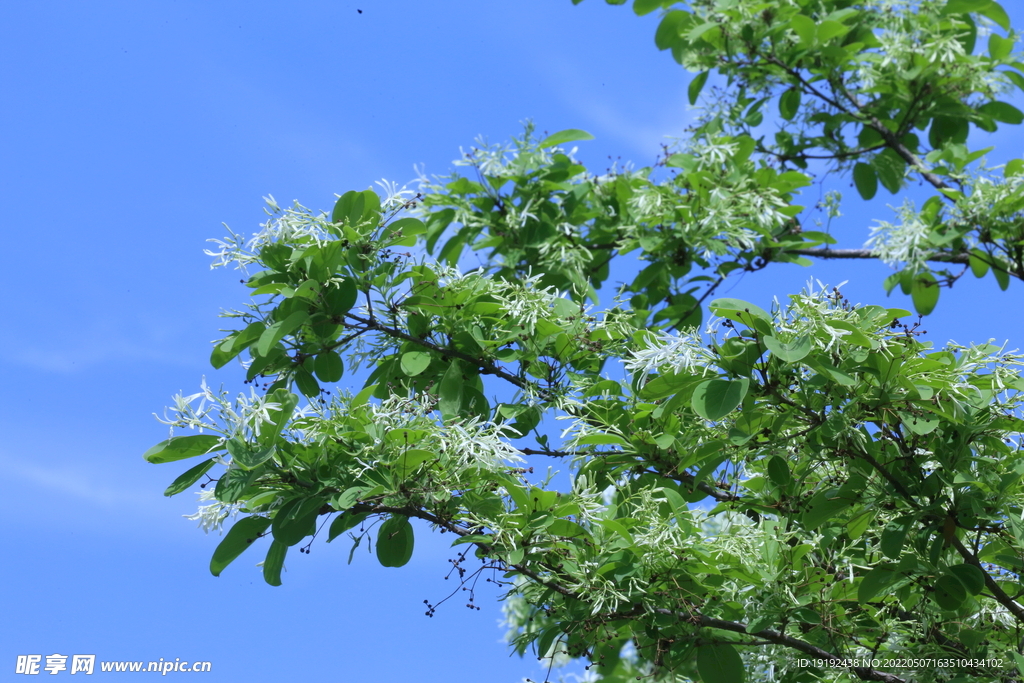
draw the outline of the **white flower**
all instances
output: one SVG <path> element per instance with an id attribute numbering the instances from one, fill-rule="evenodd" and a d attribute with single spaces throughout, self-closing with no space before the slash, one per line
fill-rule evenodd
<path id="1" fill-rule="evenodd" d="M 209 533 L 211 530 L 221 532 L 223 522 L 230 516 L 235 518 L 243 504 L 239 503 L 226 504 L 216 500 L 213 488 L 198 492 L 200 501 L 214 500 L 212 504 L 199 506 L 198 511 L 192 515 L 182 515 L 187 519 L 199 522 L 199 527 L 203 529 L 204 533 Z"/>
<path id="2" fill-rule="evenodd" d="M 386 211 L 403 207 L 415 194 L 412 190 L 408 190 L 404 184 L 400 190 L 395 182 L 385 179 L 374 182 L 384 190 L 385 197 L 381 203 L 383 211 Z"/>
<path id="3" fill-rule="evenodd" d="M 886 222 L 882 222 L 871 230 L 872 235 L 864 245 L 876 256 L 892 268 L 903 262 L 913 267 L 922 266 L 929 252 L 927 245 L 931 228 L 921 220 L 912 203 L 908 200 L 898 209 L 893 207 L 901 219 L 901 223 L 897 225 Z"/>
<path id="4" fill-rule="evenodd" d="M 628 370 L 646 373 L 670 370 L 675 373 L 697 369 L 703 369 L 714 362 L 714 357 L 708 349 L 701 345 L 700 340 L 691 333 L 677 336 L 663 332 L 650 347 L 632 352 L 632 360 L 622 360 Z"/>

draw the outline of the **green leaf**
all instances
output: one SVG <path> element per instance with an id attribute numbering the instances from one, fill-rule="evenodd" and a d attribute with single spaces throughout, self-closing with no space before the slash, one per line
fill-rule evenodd
<path id="1" fill-rule="evenodd" d="M 272 531 L 274 540 L 288 546 L 293 546 L 315 531 L 315 523 L 326 500 L 321 495 L 310 498 L 296 498 L 288 501 L 278 509 L 273 519 Z"/>
<path id="2" fill-rule="evenodd" d="M 550 135 L 538 144 L 538 147 L 545 148 L 557 146 L 569 142 L 590 140 L 595 139 L 593 135 L 585 131 L 577 129 L 566 129 Z"/>
<path id="3" fill-rule="evenodd" d="M 185 491 L 190 487 L 208 471 L 212 468 L 216 461 L 216 458 L 211 458 L 191 468 L 175 479 L 169 487 L 165 490 L 164 495 L 169 497 Z"/>
<path id="4" fill-rule="evenodd" d="M 460 362 L 456 360 L 451 360 L 450 364 L 439 384 L 438 389 L 439 401 L 438 405 L 445 418 L 455 417 L 459 414 L 462 404 L 462 396 L 465 385 L 465 380 Z"/>
<path id="5" fill-rule="evenodd" d="M 283 566 L 284 560 L 288 550 L 288 546 L 275 540 L 271 544 L 263 564 L 263 575 L 265 580 L 269 585 L 276 586 L 280 586 L 282 582 L 280 576 Z"/>
<path id="6" fill-rule="evenodd" d="M 998 25 L 1005 31 L 1011 31 L 1011 24 L 1009 16 L 999 3 L 992 0 L 985 5 L 980 11 L 980 13 L 990 19 Z"/>
<path id="7" fill-rule="evenodd" d="M 429 365 L 431 361 L 431 357 L 429 353 L 424 351 L 410 351 L 402 354 L 400 364 L 401 369 L 407 376 L 412 377 L 422 373 Z"/>
<path id="8" fill-rule="evenodd" d="M 946 575 L 939 578 L 935 583 L 933 595 L 935 602 L 942 608 L 946 610 L 956 610 L 967 600 L 967 592 L 965 586 L 957 577 Z"/>
<path id="9" fill-rule="evenodd" d="M 990 116 L 997 121 L 1016 125 L 1024 122 L 1024 113 L 1012 105 L 1005 102 L 993 101 L 985 104 L 978 108 L 978 112 Z"/>
<path id="10" fill-rule="evenodd" d="M 332 223 L 342 223 L 347 219 L 355 223 L 362 214 L 365 203 L 365 199 L 362 192 L 352 191 L 348 191 L 341 196 L 336 203 L 332 212 Z"/>
<path id="11" fill-rule="evenodd" d="M 436 458 L 437 454 L 428 450 L 420 449 L 409 449 L 402 452 L 394 465 L 394 469 L 399 479 L 405 480 L 418 469 L 423 463 Z"/>
<path id="12" fill-rule="evenodd" d="M 941 13 L 942 15 L 957 14 L 962 14 L 975 12 L 979 12 L 984 8 L 990 4 L 991 0 L 948 0 Z"/>
<path id="13" fill-rule="evenodd" d="M 693 16 L 688 12 L 680 10 L 674 10 L 665 14 L 660 21 L 655 33 L 655 41 L 656 47 L 660 50 L 664 50 L 674 48 L 680 40 L 682 30 L 692 24 L 693 20 Z"/>
<path id="14" fill-rule="evenodd" d="M 382 566 L 389 567 L 400 567 L 405 565 L 410 559 L 413 553 L 414 541 L 413 529 L 406 516 L 394 515 L 384 522 L 379 529 L 376 550 L 377 557 Z"/>
<path id="15" fill-rule="evenodd" d="M 738 380 L 725 380 L 717 379 L 705 381 L 696 387 L 691 402 L 693 409 L 702 417 L 710 421 L 716 421 L 732 412 L 742 401 L 748 391 L 749 381 L 746 377 Z"/>
<path id="16" fill-rule="evenodd" d="M 792 87 L 784 92 L 779 99 L 779 111 L 782 118 L 787 121 L 791 121 L 796 115 L 799 109 L 801 100 L 801 93 L 800 89 L 796 87 Z"/>
<path id="17" fill-rule="evenodd" d="M 877 595 L 896 581 L 898 574 L 890 569 L 880 567 L 876 567 L 868 572 L 861 581 L 858 587 L 858 592 L 857 597 L 859 602 L 866 603 L 874 599 Z"/>
<path id="18" fill-rule="evenodd" d="M 269 460 L 277 454 L 277 450 L 276 445 L 272 445 L 258 450 L 250 448 L 246 445 L 242 448 L 231 452 L 233 461 L 246 470 L 252 470 Z"/>
<path id="19" fill-rule="evenodd" d="M 935 308 L 939 298 L 939 286 L 934 276 L 929 272 L 924 272 L 914 276 L 911 288 L 911 295 L 914 306 L 917 312 L 922 315 L 929 315 Z"/>
<path id="20" fill-rule="evenodd" d="M 815 529 L 836 516 L 856 502 L 854 498 L 837 495 L 835 488 L 830 490 L 819 492 L 810 499 L 803 514 L 802 520 L 805 527 L 809 529 Z"/>
<path id="21" fill-rule="evenodd" d="M 991 257 L 987 254 L 979 249 L 975 248 L 969 254 L 969 264 L 973 275 L 977 278 L 981 278 L 985 276 L 989 270 L 989 266 L 988 262 Z"/>
<path id="22" fill-rule="evenodd" d="M 990 57 L 995 60 L 1003 60 L 1011 54 L 1015 41 L 1009 38 L 1004 38 L 995 33 L 989 35 L 988 48 Z"/>
<path id="23" fill-rule="evenodd" d="M 710 71 L 703 71 L 695 76 L 691 81 L 688 87 L 688 97 L 690 105 L 695 105 L 697 102 L 700 94 L 708 78 Z"/>
<path id="24" fill-rule="evenodd" d="M 1016 652 L 1010 651 L 1013 657 L 1015 662 L 1016 662 L 1018 671 L 1022 674 L 1024 674 L 1024 656 Z"/>
<path id="25" fill-rule="evenodd" d="M 710 310 L 717 315 L 742 323 L 765 334 L 773 333 L 771 316 L 758 306 L 742 300 L 727 298 L 713 300 L 709 305 Z M 756 325 L 756 320 L 766 324 Z"/>
<path id="26" fill-rule="evenodd" d="M 894 559 L 898 559 L 901 555 L 908 529 L 904 524 L 896 527 L 888 527 L 883 530 L 880 540 L 880 548 L 882 552 L 887 558 Z"/>
<path id="27" fill-rule="evenodd" d="M 727 643 L 710 643 L 704 642 L 698 648 L 696 659 L 697 670 L 703 683 L 745 683 L 745 668 L 741 658 L 735 647 Z"/>
<path id="28" fill-rule="evenodd" d="M 864 200 L 871 200 L 875 195 L 877 191 L 878 181 L 876 173 L 874 169 L 870 164 L 859 162 L 854 165 L 853 174 L 854 181 L 858 192 Z"/>
<path id="29" fill-rule="evenodd" d="M 250 516 L 236 522 L 227 533 L 215 550 L 210 565 L 210 571 L 215 576 L 219 576 L 224 569 L 266 531 L 272 521 L 269 517 L 255 516 Z"/>
<path id="30" fill-rule="evenodd" d="M 961 564 L 948 567 L 948 572 L 960 581 L 971 595 L 979 595 L 985 587 L 985 575 L 982 569 L 974 565 L 966 564 Z"/>
<path id="31" fill-rule="evenodd" d="M 805 335 L 789 342 L 780 342 L 774 337 L 770 335 L 764 335 L 763 340 L 764 344 L 772 354 L 787 363 L 794 363 L 803 359 L 810 352 L 812 347 L 810 338 Z"/>
<path id="32" fill-rule="evenodd" d="M 243 331 L 235 333 L 214 348 L 210 361 L 213 367 L 219 369 L 225 365 L 260 337 L 266 326 L 261 322 L 254 322 L 246 327 Z"/>
<path id="33" fill-rule="evenodd" d="M 370 512 L 365 512 L 354 514 L 347 512 L 342 512 L 333 520 L 329 530 L 327 542 L 331 542 L 342 533 L 358 525 L 369 516 Z"/>
<path id="34" fill-rule="evenodd" d="M 561 624 L 556 624 L 545 628 L 535 642 L 536 651 L 539 658 L 546 657 L 558 638 L 562 637 L 565 633 Z"/>
<path id="35" fill-rule="evenodd" d="M 293 378 L 297 387 L 304 396 L 311 400 L 319 399 L 320 389 L 319 384 L 314 376 L 305 370 L 301 368 L 295 371 Z"/>
<path id="36" fill-rule="evenodd" d="M 259 475 L 259 470 L 250 470 L 235 468 L 227 470 L 220 478 L 215 488 L 215 497 L 220 501 L 226 503 L 233 503 L 239 501 L 249 488 L 251 483 Z"/>
<path id="37" fill-rule="evenodd" d="M 777 455 L 770 458 L 767 463 L 767 472 L 770 479 L 779 486 L 787 486 L 792 480 L 791 473 L 788 464 L 785 459 Z"/>
<path id="38" fill-rule="evenodd" d="M 426 232 L 426 227 L 424 223 L 418 219 L 413 217 L 406 217 L 395 220 L 387 225 L 385 240 L 385 246 L 414 246 L 416 242 L 416 236 Z"/>
<path id="39" fill-rule="evenodd" d="M 796 14 L 790 18 L 790 26 L 798 36 L 801 47 L 808 48 L 812 47 L 815 43 L 816 29 L 816 25 L 813 19 L 801 14 Z"/>
<path id="40" fill-rule="evenodd" d="M 262 333 L 256 346 L 257 354 L 261 356 L 266 356 L 274 345 L 275 345 L 285 336 L 294 332 L 305 322 L 309 319 L 309 312 L 302 310 L 293 312 L 283 320 L 275 323 L 270 326 Z"/>
<path id="41" fill-rule="evenodd" d="M 824 20 L 816 27 L 816 38 L 819 43 L 825 43 L 839 36 L 845 35 L 850 29 L 840 22 L 831 20 Z"/>
<path id="42" fill-rule="evenodd" d="M 279 388 L 267 396 L 268 402 L 278 404 L 279 408 L 267 410 L 275 428 L 269 432 L 265 432 L 261 439 L 263 443 L 271 442 L 277 439 L 284 427 L 292 416 L 299 400 L 298 396 L 283 388 Z"/>
<path id="43" fill-rule="evenodd" d="M 212 435 L 192 435 L 188 436 L 172 437 L 155 445 L 143 454 L 143 458 L 151 463 L 160 464 L 202 455 L 223 448 L 222 438 Z"/>
<path id="44" fill-rule="evenodd" d="M 339 282 L 334 282 L 331 287 L 325 290 L 322 296 L 324 307 L 324 313 L 330 316 L 342 316 L 349 311 L 354 304 L 358 296 L 358 290 L 354 281 L 350 279 L 345 279 Z"/>
<path id="45" fill-rule="evenodd" d="M 992 271 L 997 281 L 998 286 L 1000 287 L 1001 291 L 1006 291 L 1009 285 L 1010 279 L 1008 271 L 1003 267 L 997 264 L 992 266 Z"/>
<path id="46" fill-rule="evenodd" d="M 639 16 L 643 16 L 668 4 L 663 0 L 634 0 L 633 11 Z"/>
<path id="47" fill-rule="evenodd" d="M 323 352 L 317 355 L 315 360 L 314 367 L 315 374 L 320 381 L 330 383 L 339 381 L 343 375 L 344 367 L 343 362 L 339 354 L 332 350 Z"/>
<path id="48" fill-rule="evenodd" d="M 630 443 L 625 439 L 619 435 L 602 433 L 594 433 L 579 439 L 578 445 L 614 445 L 624 447 L 629 447 Z"/>
<path id="49" fill-rule="evenodd" d="M 886 148 L 872 159 L 871 163 L 877 173 L 878 179 L 884 187 L 894 194 L 898 193 L 902 185 L 906 166 L 906 162 L 890 148 Z"/>
<path id="50" fill-rule="evenodd" d="M 925 413 L 921 415 L 912 415 L 907 413 L 899 412 L 903 425 L 911 432 L 918 435 L 926 435 L 934 431 L 940 425 L 940 419 L 936 416 L 929 413 Z"/>

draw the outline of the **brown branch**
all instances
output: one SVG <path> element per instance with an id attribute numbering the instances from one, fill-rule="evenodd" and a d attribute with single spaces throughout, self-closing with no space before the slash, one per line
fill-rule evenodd
<path id="1" fill-rule="evenodd" d="M 878 259 L 878 256 L 868 249 L 841 249 L 819 248 L 805 249 L 785 249 L 785 253 L 828 259 Z M 924 260 L 940 262 L 960 264 L 964 265 L 969 264 L 969 255 L 965 253 L 951 254 L 936 253 L 929 256 Z"/>
<path id="2" fill-rule="evenodd" d="M 766 629 L 750 634 L 776 644 L 785 646 L 819 659 L 823 659 L 835 662 L 842 662 L 845 658 L 822 649 L 809 643 L 771 629 Z M 849 667 L 861 680 L 880 681 L 884 683 L 906 683 L 906 679 L 868 667 Z M 747 635 L 746 625 L 736 622 L 731 622 L 707 616 L 702 614 L 699 618 L 699 626 L 719 629 Z M 670 610 L 656 609 L 655 612 L 679 616 Z"/>
<path id="3" fill-rule="evenodd" d="M 479 369 L 482 374 L 490 374 L 501 378 L 522 389 L 534 391 L 545 400 L 550 400 L 554 397 L 552 393 L 530 382 L 521 379 L 488 360 L 480 359 L 456 350 L 443 348 L 429 341 L 408 334 L 397 329 L 380 324 L 376 319 L 358 316 L 351 313 L 345 315 L 370 329 L 382 332 L 389 336 L 411 342 L 432 350 L 446 357 L 461 360 Z"/>
<path id="4" fill-rule="evenodd" d="M 983 572 L 985 584 L 996 600 L 1015 616 L 1018 622 L 1024 623 L 1024 609 L 1005 592 L 984 568 L 976 555 L 965 547 L 956 536 L 952 535 L 948 540 L 962 557 L 966 563 L 975 566 Z"/>

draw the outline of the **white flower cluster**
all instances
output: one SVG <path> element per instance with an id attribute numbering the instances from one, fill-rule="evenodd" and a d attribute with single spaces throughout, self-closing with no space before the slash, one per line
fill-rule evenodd
<path id="1" fill-rule="evenodd" d="M 921 63 L 940 64 L 956 72 L 959 88 L 992 94 L 1000 87 L 999 80 L 1001 76 L 979 60 L 964 59 L 967 55 L 958 36 L 943 34 L 944 23 L 935 20 L 939 3 L 922 3 L 917 0 L 869 0 L 864 4 L 874 16 L 881 19 L 879 29 L 874 32 L 881 45 L 876 49 L 862 52 L 855 80 L 861 89 L 867 91 L 878 83 L 891 79 L 894 73 L 909 71 Z M 903 17 L 930 13 L 930 18 L 907 23 Z M 978 27 L 978 38 L 986 33 L 987 19 L 983 19 Z"/>
<path id="2" fill-rule="evenodd" d="M 269 207 L 265 211 L 272 219 L 261 225 L 261 229 L 247 242 L 228 227 L 229 236 L 221 240 L 209 239 L 221 248 L 216 251 L 208 249 L 204 250 L 205 254 L 215 258 L 210 268 L 226 266 L 232 263 L 237 263 L 236 268 L 245 271 L 246 266 L 258 261 L 258 252 L 264 245 L 274 242 L 290 243 L 301 237 L 311 237 L 318 242 L 332 239 L 327 227 L 328 223 L 326 215 L 322 213 L 316 214 L 296 201 L 292 208 L 282 210 L 272 196 L 263 198 Z"/>
<path id="3" fill-rule="evenodd" d="M 280 409 L 280 404 L 257 394 L 254 386 L 250 388 L 250 395 L 239 394 L 233 402 L 227 398 L 227 392 L 223 390 L 215 392 L 207 385 L 203 376 L 200 392 L 187 396 L 179 393 L 173 397 L 174 406 L 169 409 L 174 413 L 169 418 L 166 408 L 164 418 L 154 415 L 159 422 L 170 425 L 172 437 L 176 428 L 185 428 L 197 430 L 201 433 L 206 430 L 222 434 L 228 437 L 237 436 L 244 438 L 249 434 L 259 437 L 264 424 L 274 424 L 268 411 Z"/>
<path id="4" fill-rule="evenodd" d="M 891 267 L 904 263 L 911 269 L 916 269 L 924 264 L 930 252 L 929 246 L 930 226 L 922 221 L 912 201 L 908 200 L 899 208 L 892 207 L 900 219 L 900 223 L 896 224 L 880 221 L 879 225 L 871 228 L 871 236 L 865 244 L 875 256 Z"/>
<path id="5" fill-rule="evenodd" d="M 852 333 L 848 330 L 826 324 L 831 320 L 843 321 L 850 317 L 855 321 L 859 320 L 855 310 L 848 310 L 835 305 L 832 292 L 837 291 L 848 282 L 842 282 L 830 289 L 819 280 L 809 281 L 805 289 L 799 294 L 790 296 L 790 304 L 776 322 L 776 327 L 784 338 L 810 337 L 821 350 L 830 351 L 835 344 L 845 336 Z M 824 333 L 828 340 L 822 347 L 819 333 Z M 818 289 L 813 286 L 816 282 Z"/>
<path id="6" fill-rule="evenodd" d="M 503 436 L 507 429 L 506 425 L 482 420 L 478 416 L 467 420 L 450 421 L 440 425 L 428 418 L 433 405 L 417 399 L 393 395 L 377 405 L 371 405 L 374 423 L 382 434 L 394 429 L 411 428 L 429 430 L 427 435 L 416 447 L 433 451 L 451 460 L 457 470 L 472 465 L 494 470 L 507 468 L 508 465 L 523 462 L 519 452 L 507 442 Z"/>
<path id="7" fill-rule="evenodd" d="M 200 502 L 215 501 L 207 505 L 200 505 L 197 512 L 192 515 L 182 515 L 187 519 L 198 522 L 198 526 L 206 533 L 213 531 L 222 532 L 223 522 L 229 517 L 235 518 L 242 507 L 244 503 L 224 503 L 217 500 L 213 488 L 198 492 Z"/>
<path id="8" fill-rule="evenodd" d="M 663 332 L 656 337 L 648 336 L 649 347 L 633 351 L 629 360 L 622 360 L 627 370 L 634 372 L 639 371 L 645 374 L 653 372 L 671 372 L 675 373 L 701 371 L 716 361 L 708 348 L 703 346 L 694 329 L 689 334 L 675 335 Z"/>
<path id="9" fill-rule="evenodd" d="M 404 184 L 400 189 L 396 182 L 383 179 L 375 182 L 384 191 L 384 197 L 381 202 L 381 206 L 382 212 L 386 213 L 401 210 L 406 207 L 409 201 L 413 199 L 416 193 L 412 190 L 407 189 Z"/>

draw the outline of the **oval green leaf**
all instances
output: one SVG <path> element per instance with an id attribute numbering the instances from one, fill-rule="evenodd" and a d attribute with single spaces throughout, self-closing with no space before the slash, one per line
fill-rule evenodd
<path id="1" fill-rule="evenodd" d="M 191 435 L 171 438 L 161 442 L 148 450 L 143 455 L 144 459 L 151 463 L 158 464 L 189 458 L 208 453 L 214 450 L 220 450 L 219 444 L 222 448 L 221 438 L 213 435 Z"/>
<path id="2" fill-rule="evenodd" d="M 967 591 L 964 585 L 957 577 L 949 575 L 944 575 L 936 581 L 933 594 L 935 602 L 943 609 L 948 610 L 956 610 L 967 600 Z"/>
<path id="3" fill-rule="evenodd" d="M 781 342 L 771 335 L 764 335 L 763 340 L 765 345 L 772 354 L 787 363 L 793 363 L 802 360 L 810 351 L 812 347 L 810 338 L 806 336 L 802 336 L 789 342 Z"/>
<path id="4" fill-rule="evenodd" d="M 405 565 L 412 556 L 414 544 L 413 529 L 406 516 L 396 515 L 388 519 L 381 525 L 378 535 L 376 550 L 377 557 L 382 566 L 389 567 L 400 567 Z"/>
<path id="5" fill-rule="evenodd" d="M 799 88 L 794 87 L 785 91 L 781 96 L 779 100 L 779 111 L 782 118 L 787 121 L 791 121 L 796 115 L 799 109 L 801 98 L 801 92 Z"/>
<path id="6" fill-rule="evenodd" d="M 265 580 L 269 585 L 276 586 L 280 586 L 282 582 L 280 576 L 283 567 L 283 563 L 289 547 L 275 540 L 271 544 L 263 565 L 263 575 Z"/>
<path id="7" fill-rule="evenodd" d="M 882 531 L 880 542 L 880 548 L 884 556 L 891 559 L 897 559 L 901 556 L 903 547 L 907 533 L 907 527 L 904 525 L 896 527 L 888 527 Z"/>
<path id="8" fill-rule="evenodd" d="M 803 514 L 802 520 L 805 527 L 813 530 L 855 503 L 854 497 L 836 496 L 836 488 L 825 491 L 819 492 L 810 499 Z"/>
<path id="9" fill-rule="evenodd" d="M 297 369 L 294 375 L 294 380 L 296 385 L 302 394 L 311 400 L 319 398 L 320 391 L 320 387 L 315 377 L 304 369 Z"/>
<path id="10" fill-rule="evenodd" d="M 787 486 L 791 481 L 791 473 L 788 464 L 785 459 L 777 455 L 769 459 L 767 465 L 767 472 L 770 479 L 776 484 L 780 486 Z"/>
<path id="11" fill-rule="evenodd" d="M 395 472 L 400 479 L 406 479 L 414 472 L 425 462 L 437 457 L 433 452 L 421 449 L 408 449 L 401 454 L 394 465 Z"/>
<path id="12" fill-rule="evenodd" d="M 407 376 L 412 377 L 421 373 L 429 366 L 431 359 L 430 354 L 424 351 L 409 351 L 401 355 L 400 366 L 402 370 Z"/>
<path id="13" fill-rule="evenodd" d="M 721 419 L 734 410 L 742 401 L 748 391 L 749 381 L 746 377 L 738 380 L 724 380 L 718 379 L 705 381 L 696 387 L 691 402 L 692 407 L 700 416 L 707 420 L 714 421 Z"/>
<path id="14" fill-rule="evenodd" d="M 333 520 L 329 529 L 327 542 L 331 542 L 339 535 L 361 523 L 369 515 L 369 511 L 355 514 L 344 512 Z"/>
<path id="15" fill-rule="evenodd" d="M 590 140 L 595 139 L 593 135 L 585 131 L 578 129 L 567 129 L 550 135 L 539 143 L 538 147 L 545 148 L 557 146 L 569 142 Z"/>
<path id="16" fill-rule="evenodd" d="M 165 490 L 164 495 L 169 497 L 185 491 L 191 486 L 211 468 L 215 462 L 216 458 L 211 458 L 191 468 L 175 479 L 169 487 Z"/>
<path id="17" fill-rule="evenodd" d="M 696 658 L 697 670 L 703 683 L 743 683 L 745 679 L 745 668 L 741 658 L 735 647 L 727 643 L 705 643 L 699 646 Z"/>
<path id="18" fill-rule="evenodd" d="M 708 78 L 710 71 L 703 71 L 694 77 L 691 81 L 688 87 L 688 97 L 690 105 L 695 105 L 704 86 Z"/>
<path id="19" fill-rule="evenodd" d="M 272 347 L 278 343 L 282 338 L 298 329 L 309 317 L 308 311 L 295 311 L 288 316 L 282 321 L 277 322 L 268 327 L 261 335 L 256 346 L 257 353 L 261 356 L 266 356 Z"/>
<path id="20" fill-rule="evenodd" d="M 928 315 L 935 309 L 939 296 L 939 286 L 934 276 L 929 272 L 924 272 L 915 276 L 912 282 L 910 294 L 916 311 L 922 315 Z"/>
<path id="21" fill-rule="evenodd" d="M 332 350 L 323 352 L 317 355 L 314 366 L 314 370 L 317 377 L 320 381 L 331 383 L 339 381 L 343 375 L 344 366 L 341 357 L 337 352 Z"/>
<path id="22" fill-rule="evenodd" d="M 858 601 L 862 603 L 867 603 L 885 589 L 892 585 L 898 577 L 897 573 L 889 569 L 881 567 L 876 567 L 868 572 L 861 581 L 858 587 Z"/>
<path id="23" fill-rule="evenodd" d="M 258 538 L 263 534 L 272 521 L 269 517 L 249 516 L 235 523 L 215 550 L 210 565 L 210 571 L 215 576 L 219 576 L 222 571 L 226 567 L 243 552 Z"/>
<path id="24" fill-rule="evenodd" d="M 438 385 L 439 401 L 438 405 L 444 418 L 448 419 L 457 416 L 462 406 L 463 390 L 466 385 L 460 362 L 453 359 Z"/>
<path id="25" fill-rule="evenodd" d="M 985 104 L 978 108 L 979 112 L 990 116 L 995 120 L 1001 122 L 1015 125 L 1024 122 L 1024 113 L 1012 105 L 1005 102 L 993 101 Z"/>
<path id="26" fill-rule="evenodd" d="M 272 525 L 272 533 L 275 540 L 287 546 L 293 546 L 315 531 L 316 520 L 325 502 L 325 498 L 319 497 L 309 498 L 299 498 L 288 501 L 279 509 L 274 517 Z"/>
<path id="27" fill-rule="evenodd" d="M 948 567 L 947 571 L 958 579 L 964 586 L 967 591 L 972 595 L 977 595 L 981 593 L 985 586 L 985 575 L 982 569 L 976 566 L 968 564 L 961 564 Z"/>

